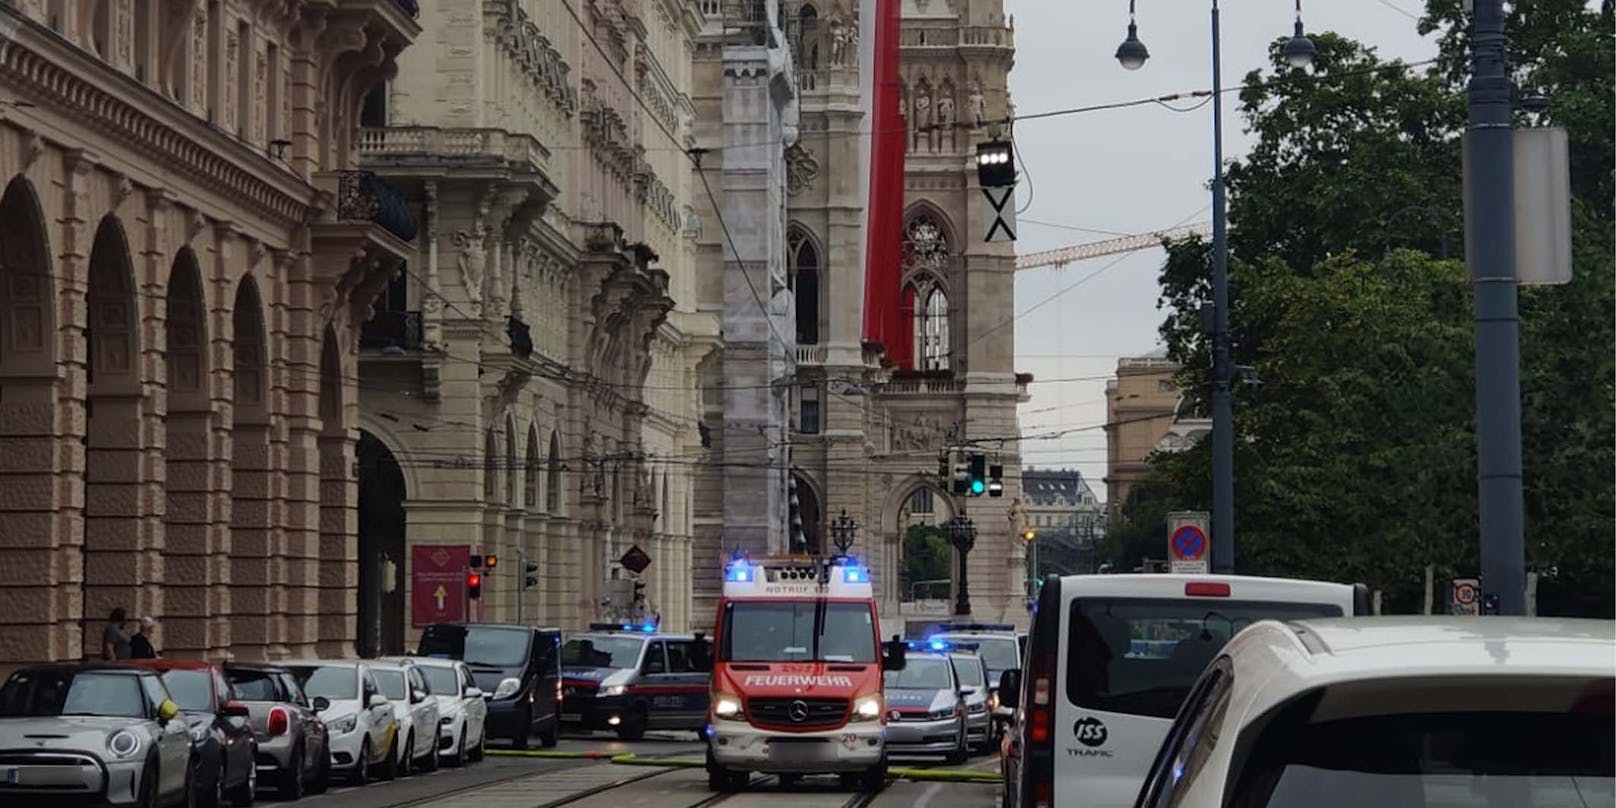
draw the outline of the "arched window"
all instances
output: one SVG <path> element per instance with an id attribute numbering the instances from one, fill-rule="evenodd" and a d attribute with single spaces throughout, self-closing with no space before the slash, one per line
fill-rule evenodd
<path id="1" fill-rule="evenodd" d="M 486 502 L 492 502 L 497 493 L 498 445 L 495 430 L 490 429 L 485 432 L 484 459 L 484 479 L 483 492 Z"/>
<path id="2" fill-rule="evenodd" d="M 931 288 L 924 298 L 924 303 L 920 310 L 920 322 L 917 331 L 919 342 L 916 353 L 921 370 L 948 370 L 950 354 L 949 309 L 946 293 L 941 288 Z"/>
<path id="3" fill-rule="evenodd" d="M 545 481 L 546 485 L 546 499 L 545 508 L 548 513 L 559 514 L 561 509 L 563 463 L 560 454 L 559 438 L 557 432 L 552 432 L 550 439 Z"/>
<path id="4" fill-rule="evenodd" d="M 791 270 L 790 281 L 796 308 L 796 342 L 800 345 L 811 345 L 819 343 L 820 309 L 820 260 L 817 250 L 804 231 L 793 229 L 788 238 L 788 249 Z"/>

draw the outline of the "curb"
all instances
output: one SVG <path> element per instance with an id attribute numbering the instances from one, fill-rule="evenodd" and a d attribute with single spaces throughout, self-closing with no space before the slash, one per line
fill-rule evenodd
<path id="1" fill-rule="evenodd" d="M 706 764 L 704 760 L 676 758 L 641 758 L 632 753 L 616 753 L 601 751 L 515 750 L 501 749 L 490 749 L 486 754 L 496 756 L 524 757 L 537 758 L 604 760 L 616 765 L 664 768 L 703 768 Z M 890 778 L 923 782 L 927 781 L 990 784 L 1003 783 L 1003 776 L 997 773 L 975 770 L 958 770 L 894 767 L 889 769 Z"/>

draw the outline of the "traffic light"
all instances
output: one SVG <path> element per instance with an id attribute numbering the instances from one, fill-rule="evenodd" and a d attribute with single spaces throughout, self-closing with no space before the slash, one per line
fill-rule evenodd
<path id="1" fill-rule="evenodd" d="M 970 476 L 969 465 L 966 463 L 954 463 L 953 468 L 952 492 L 956 494 L 964 494 L 968 493 L 970 484 Z"/>
<path id="2" fill-rule="evenodd" d="M 990 497 L 1003 497 L 1003 467 L 1000 463 L 989 466 L 987 490 Z"/>
<path id="3" fill-rule="evenodd" d="M 466 578 L 466 585 L 467 595 L 469 599 L 476 600 L 480 598 L 482 578 L 481 573 L 474 571 L 468 571 Z"/>
<path id="4" fill-rule="evenodd" d="M 969 480 L 969 493 L 973 496 L 980 496 L 987 492 L 986 465 L 985 456 L 981 454 L 971 454 L 969 458 L 968 468 Z"/>
<path id="5" fill-rule="evenodd" d="M 526 562 L 524 565 L 524 579 L 523 588 L 531 587 L 538 584 L 538 578 L 536 574 L 539 568 L 537 564 L 532 562 Z"/>
<path id="6" fill-rule="evenodd" d="M 1028 542 L 1036 541 L 1036 534 L 1033 528 L 1029 527 L 1023 531 L 1023 539 Z"/>
<path id="7" fill-rule="evenodd" d="M 487 570 L 491 571 L 496 568 L 498 561 L 497 556 L 493 554 L 489 554 L 483 557 L 483 565 Z"/>

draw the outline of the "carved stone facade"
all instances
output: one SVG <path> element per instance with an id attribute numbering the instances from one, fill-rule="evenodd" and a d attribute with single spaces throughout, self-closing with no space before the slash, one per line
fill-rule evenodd
<path id="1" fill-rule="evenodd" d="M 861 107 L 860 57 L 861 3 L 844 0 L 793 0 L 780 5 L 781 23 L 794 63 L 799 112 L 796 140 L 781 143 L 759 126 L 744 141 L 775 152 L 786 174 L 772 209 L 728 224 L 744 255 L 754 219 L 784 213 L 787 314 L 775 320 L 781 334 L 794 338 L 792 372 L 762 383 L 788 389 L 791 429 L 785 440 L 735 451 L 718 440 L 703 458 L 720 465 L 777 465 L 792 477 L 810 551 L 829 548 L 828 524 L 844 510 L 860 524 L 854 552 L 872 564 L 886 631 L 896 631 L 907 617 L 934 617 L 931 604 L 911 602 L 904 579 L 902 533 L 922 500 L 934 524 L 953 517 L 949 496 L 937 488 L 937 454 L 952 441 L 972 441 L 1011 471 L 1020 467 L 1016 404 L 1025 398 L 1027 380 L 1013 369 L 1012 246 L 982 243 L 974 160 L 975 145 L 986 137 L 985 124 L 1010 114 L 1007 78 L 1013 62 L 1013 34 L 999 0 L 904 0 L 899 60 L 903 107 L 908 125 L 904 232 L 904 263 L 899 279 L 905 316 L 913 318 L 912 367 L 894 367 L 879 347 L 863 344 L 864 269 L 860 239 L 866 228 L 858 139 L 871 128 Z M 967 500 L 979 536 L 969 559 L 972 602 L 977 618 L 1026 622 L 1024 550 L 1010 512 L 1020 487 L 1014 473 L 1007 475 L 1005 497 Z M 697 98 L 706 120 L 723 121 L 697 142 L 730 168 L 729 130 L 736 121 L 738 91 L 719 68 L 747 39 L 749 4 L 715 1 L 697 56 Z M 722 492 L 734 483 L 713 470 L 697 481 L 698 614 L 706 615 L 718 587 L 720 560 L 730 547 L 759 547 L 738 535 Z M 731 351 L 750 348 L 726 324 L 725 358 L 704 377 L 707 424 L 728 436 L 739 413 L 726 402 L 738 380 L 727 369 Z M 733 251 L 723 232 L 705 227 L 700 237 L 709 274 Z M 743 186 L 728 182 L 718 191 L 728 219 L 730 188 Z M 746 305 L 724 296 L 725 312 Z"/>
<path id="2" fill-rule="evenodd" d="M 113 607 L 159 619 L 156 643 L 170 657 L 272 658 L 352 654 L 356 635 L 355 490 L 352 476 L 357 420 L 358 331 L 374 298 L 411 249 L 415 223 L 389 186 L 356 169 L 354 146 L 361 95 L 394 71 L 394 59 L 421 31 L 395 0 L 318 5 L 265 0 L 81 3 L 0 2 L 0 451 L 0 561 L 11 573 L 0 579 L 0 666 L 100 656 L 100 628 Z"/>
<path id="3" fill-rule="evenodd" d="M 421 22 L 438 47 L 404 54 L 397 79 L 371 99 L 361 141 L 365 164 L 398 186 L 423 213 L 423 236 L 367 332 L 361 353 L 360 423 L 386 467 L 360 485 L 393 502 L 392 531 L 361 532 L 362 566 L 375 572 L 362 588 L 370 623 L 364 647 L 393 652 L 412 644 L 424 615 L 411 608 L 416 548 L 442 544 L 499 556 L 501 564 L 486 575 L 477 612 L 485 619 L 574 627 L 636 609 L 659 612 L 666 627 L 689 623 L 690 483 L 698 437 L 694 370 L 717 336 L 716 317 L 697 310 L 692 208 L 695 178 L 679 149 L 693 128 L 689 54 L 698 28 L 694 8 L 678 1 L 574 3 L 577 20 L 561 4 L 494 0 L 423 0 Z M 633 545 L 651 555 L 643 605 L 625 602 L 629 574 L 617 560 Z M 606 55 L 584 38 L 586 28 Z"/>

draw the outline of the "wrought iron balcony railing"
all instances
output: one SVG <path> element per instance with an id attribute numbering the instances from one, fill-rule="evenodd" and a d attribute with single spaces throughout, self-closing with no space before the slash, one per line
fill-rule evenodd
<path id="1" fill-rule="evenodd" d="M 413 241 L 417 233 L 418 226 L 406 200 L 396 189 L 370 171 L 348 170 L 339 172 L 337 215 L 339 219 L 347 221 L 372 221 L 404 241 Z"/>
<path id="2" fill-rule="evenodd" d="M 395 348 L 405 350 L 415 350 L 421 348 L 422 336 L 422 315 L 420 311 L 380 311 L 369 321 L 361 326 L 360 345 L 361 349 L 382 349 Z"/>

